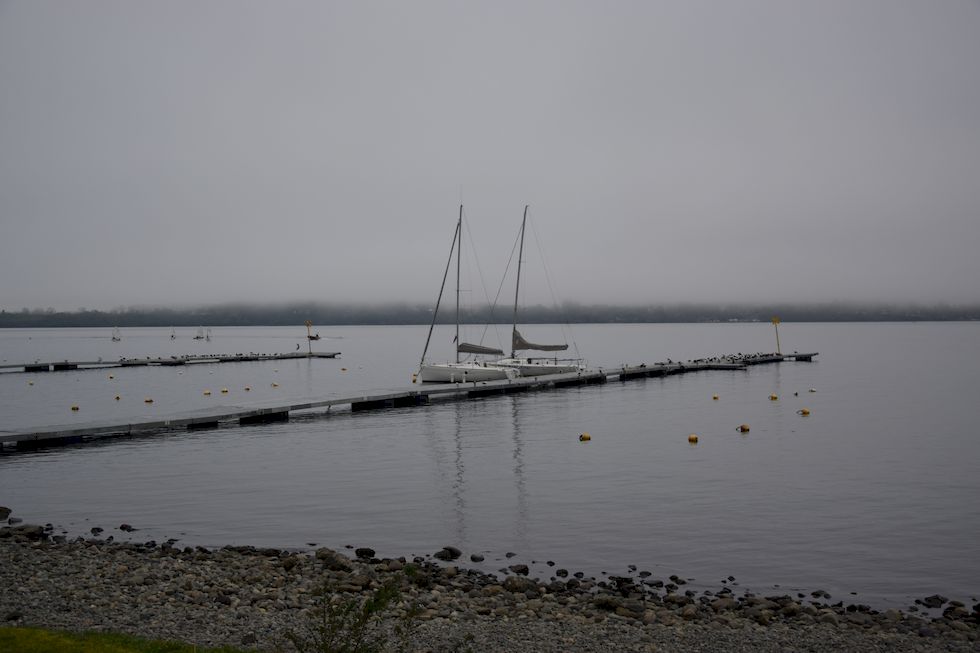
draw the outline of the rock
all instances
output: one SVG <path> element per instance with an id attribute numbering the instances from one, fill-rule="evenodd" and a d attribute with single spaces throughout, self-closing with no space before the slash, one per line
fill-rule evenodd
<path id="1" fill-rule="evenodd" d="M 241 640 L 242 645 L 248 646 L 256 644 L 258 640 L 255 634 L 249 633 L 243 636 Z"/>
<path id="2" fill-rule="evenodd" d="M 321 561 L 326 569 L 332 571 L 350 571 L 352 568 L 349 559 L 345 556 L 331 549 L 325 547 L 317 550 L 315 554 L 315 559 Z"/>
<path id="3" fill-rule="evenodd" d="M 529 569 L 527 565 L 521 564 L 517 564 L 515 565 L 511 565 L 508 569 L 512 572 L 516 574 L 527 576 L 529 573 Z"/>
<path id="4" fill-rule="evenodd" d="M 712 610 L 717 613 L 725 611 L 736 610 L 739 606 L 738 601 L 731 598 L 723 597 L 716 599 L 710 603 Z"/>
<path id="5" fill-rule="evenodd" d="M 122 523 L 118 528 L 120 530 L 126 532 L 132 532 L 139 529 L 136 529 L 132 527 L 132 526 L 126 523 Z"/>
<path id="6" fill-rule="evenodd" d="M 458 574 L 458 569 L 456 566 L 450 565 L 443 568 L 443 575 L 447 578 L 455 578 Z"/>
<path id="7" fill-rule="evenodd" d="M 9 517 L 10 518 L 6 522 L 10 525 L 15 525 L 21 523 L 23 520 L 19 518 L 13 517 Z"/>
<path id="8" fill-rule="evenodd" d="M 297 555 L 290 555 L 282 560 L 282 565 L 284 569 L 288 572 L 297 566 L 300 562 L 300 557 Z"/>
<path id="9" fill-rule="evenodd" d="M 922 599 L 921 603 L 929 608 L 939 608 L 949 600 L 945 597 L 937 594 Z"/>
<path id="10" fill-rule="evenodd" d="M 433 555 L 436 558 L 445 561 L 458 559 L 462 554 L 460 550 L 451 546 L 446 546 L 441 550 Z"/>
<path id="11" fill-rule="evenodd" d="M 355 554 L 357 558 L 366 559 L 372 559 L 375 555 L 375 550 L 367 547 L 363 547 L 355 549 Z"/>
<path id="12" fill-rule="evenodd" d="M 11 509 L 0 505 L 0 520 L 4 520 L 8 518 L 12 511 Z"/>
<path id="13" fill-rule="evenodd" d="M 839 620 L 836 614 L 832 612 L 825 612 L 820 615 L 818 621 L 821 623 L 830 624 L 836 626 L 839 624 Z"/>
<path id="14" fill-rule="evenodd" d="M 475 553 L 470 555 L 470 560 L 473 562 L 481 562 L 485 560 L 484 556 L 480 554 Z"/>
<path id="15" fill-rule="evenodd" d="M 93 536 L 97 536 L 102 533 L 104 529 L 100 527 L 93 527 L 89 530 Z"/>
<path id="16" fill-rule="evenodd" d="M 516 553 L 512 552 L 507 552 L 505 555 L 506 558 L 512 558 L 516 556 Z"/>
<path id="17" fill-rule="evenodd" d="M 523 593 L 536 588 L 536 583 L 531 579 L 519 576 L 508 576 L 503 583 L 503 588 L 514 593 Z"/>
<path id="18" fill-rule="evenodd" d="M 569 573 L 567 569 L 561 568 L 560 568 L 555 571 L 555 575 L 559 577 L 563 578 L 567 577 Z"/>
<path id="19" fill-rule="evenodd" d="M 692 604 L 684 607 L 681 612 L 681 617 L 686 621 L 690 621 L 696 619 L 698 615 L 698 607 Z"/>
<path id="20" fill-rule="evenodd" d="M 23 618 L 23 614 L 19 611 L 15 610 L 10 612 L 5 615 L 4 620 L 9 622 L 13 621 L 17 621 Z"/>

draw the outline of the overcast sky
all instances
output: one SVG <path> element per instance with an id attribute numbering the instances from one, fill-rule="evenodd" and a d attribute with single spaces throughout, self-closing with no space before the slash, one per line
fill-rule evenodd
<path id="1" fill-rule="evenodd" d="M 980 302 L 980 2 L 973 0 L 790 0 L 587 2 L 321 2 L 0 0 L 0 306 L 68 309 L 252 301 L 435 301 L 461 197 L 485 284 L 496 292 L 527 204 L 558 299 L 578 302 L 855 301 Z M 527 301 L 548 300 L 546 283 L 529 271 Z M 541 252 L 528 242 L 528 270 Z"/>

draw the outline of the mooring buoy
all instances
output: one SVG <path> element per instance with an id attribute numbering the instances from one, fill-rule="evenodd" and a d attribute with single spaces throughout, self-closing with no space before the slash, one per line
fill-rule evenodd
<path id="1" fill-rule="evenodd" d="M 771 394 L 768 398 L 772 401 L 776 401 L 778 400 L 778 396 L 775 394 Z"/>
<path id="2" fill-rule="evenodd" d="M 78 405 L 72 405 L 71 408 L 72 411 L 79 411 L 80 409 Z"/>
<path id="3" fill-rule="evenodd" d="M 688 442 L 691 444 L 697 444 L 699 440 L 698 435 L 693 433 L 688 436 Z"/>
<path id="4" fill-rule="evenodd" d="M 715 394 L 713 395 L 712 396 L 712 400 L 718 400 L 719 398 L 720 397 L 716 394 Z"/>
<path id="5" fill-rule="evenodd" d="M 738 431 L 742 433 L 746 433 L 750 431 L 750 426 L 747 424 L 742 424 L 737 427 Z"/>
<path id="6" fill-rule="evenodd" d="M 799 410 L 798 409 L 797 413 L 802 416 L 806 416 L 810 415 L 810 410 L 807 408 L 803 408 Z"/>
<path id="7" fill-rule="evenodd" d="M 589 433 L 585 432 L 579 435 L 579 440 L 584 442 L 585 441 L 589 441 L 591 440 L 591 436 Z"/>

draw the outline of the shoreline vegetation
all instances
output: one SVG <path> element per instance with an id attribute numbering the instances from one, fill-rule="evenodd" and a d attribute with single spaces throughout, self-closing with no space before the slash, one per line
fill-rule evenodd
<path id="1" fill-rule="evenodd" d="M 226 304 L 192 307 L 122 307 L 109 310 L 90 310 L 81 308 L 70 312 L 51 308 L 0 308 L 0 328 L 113 327 L 286 326 L 303 324 L 306 320 L 325 325 L 428 325 L 432 317 L 432 307 L 427 304 L 392 303 L 379 304 L 297 302 L 286 304 Z M 777 303 L 763 304 L 711 304 L 613 305 L 566 303 L 557 307 L 531 306 L 522 309 L 522 321 L 529 323 L 700 323 L 767 322 L 775 315 L 785 322 L 892 322 L 915 321 L 980 321 L 980 304 L 864 304 L 835 302 L 808 304 Z M 509 323 L 507 310 L 470 310 L 461 311 L 460 321 L 468 324 Z M 437 321 L 448 325 L 456 317 L 448 316 Z"/>
<path id="2" fill-rule="evenodd" d="M 594 578 L 555 567 L 551 579 L 529 577 L 528 566 L 505 559 L 499 574 L 465 568 L 465 560 L 482 561 L 482 553 L 465 554 L 449 545 L 426 556 L 378 559 L 371 548 L 351 548 L 347 554 L 313 544 L 308 552 L 231 545 L 218 549 L 177 546 L 177 542 L 116 542 L 99 527 L 90 538 L 55 535 L 53 526 L 27 525 L 12 517 L 0 530 L 0 626 L 75 632 L 109 632 L 207 647 L 225 646 L 262 651 L 727 651 L 976 651 L 980 645 L 980 603 L 972 606 L 937 595 L 920 599 L 907 611 L 891 609 L 880 612 L 868 606 L 833 600 L 826 592 L 755 594 L 724 583 L 714 590 L 685 590 L 684 578 L 657 579 L 632 567 L 628 575 Z M 123 523 L 118 530 L 130 533 L 136 529 Z"/>

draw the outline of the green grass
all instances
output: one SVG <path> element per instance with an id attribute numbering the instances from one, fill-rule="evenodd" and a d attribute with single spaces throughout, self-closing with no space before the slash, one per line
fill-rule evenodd
<path id="1" fill-rule="evenodd" d="M 20 628 L 0 627 L 0 651 L 7 653 L 240 653 L 239 649 L 227 648 L 203 648 L 176 642 L 144 639 L 116 633 L 74 633 L 31 628 Z"/>

